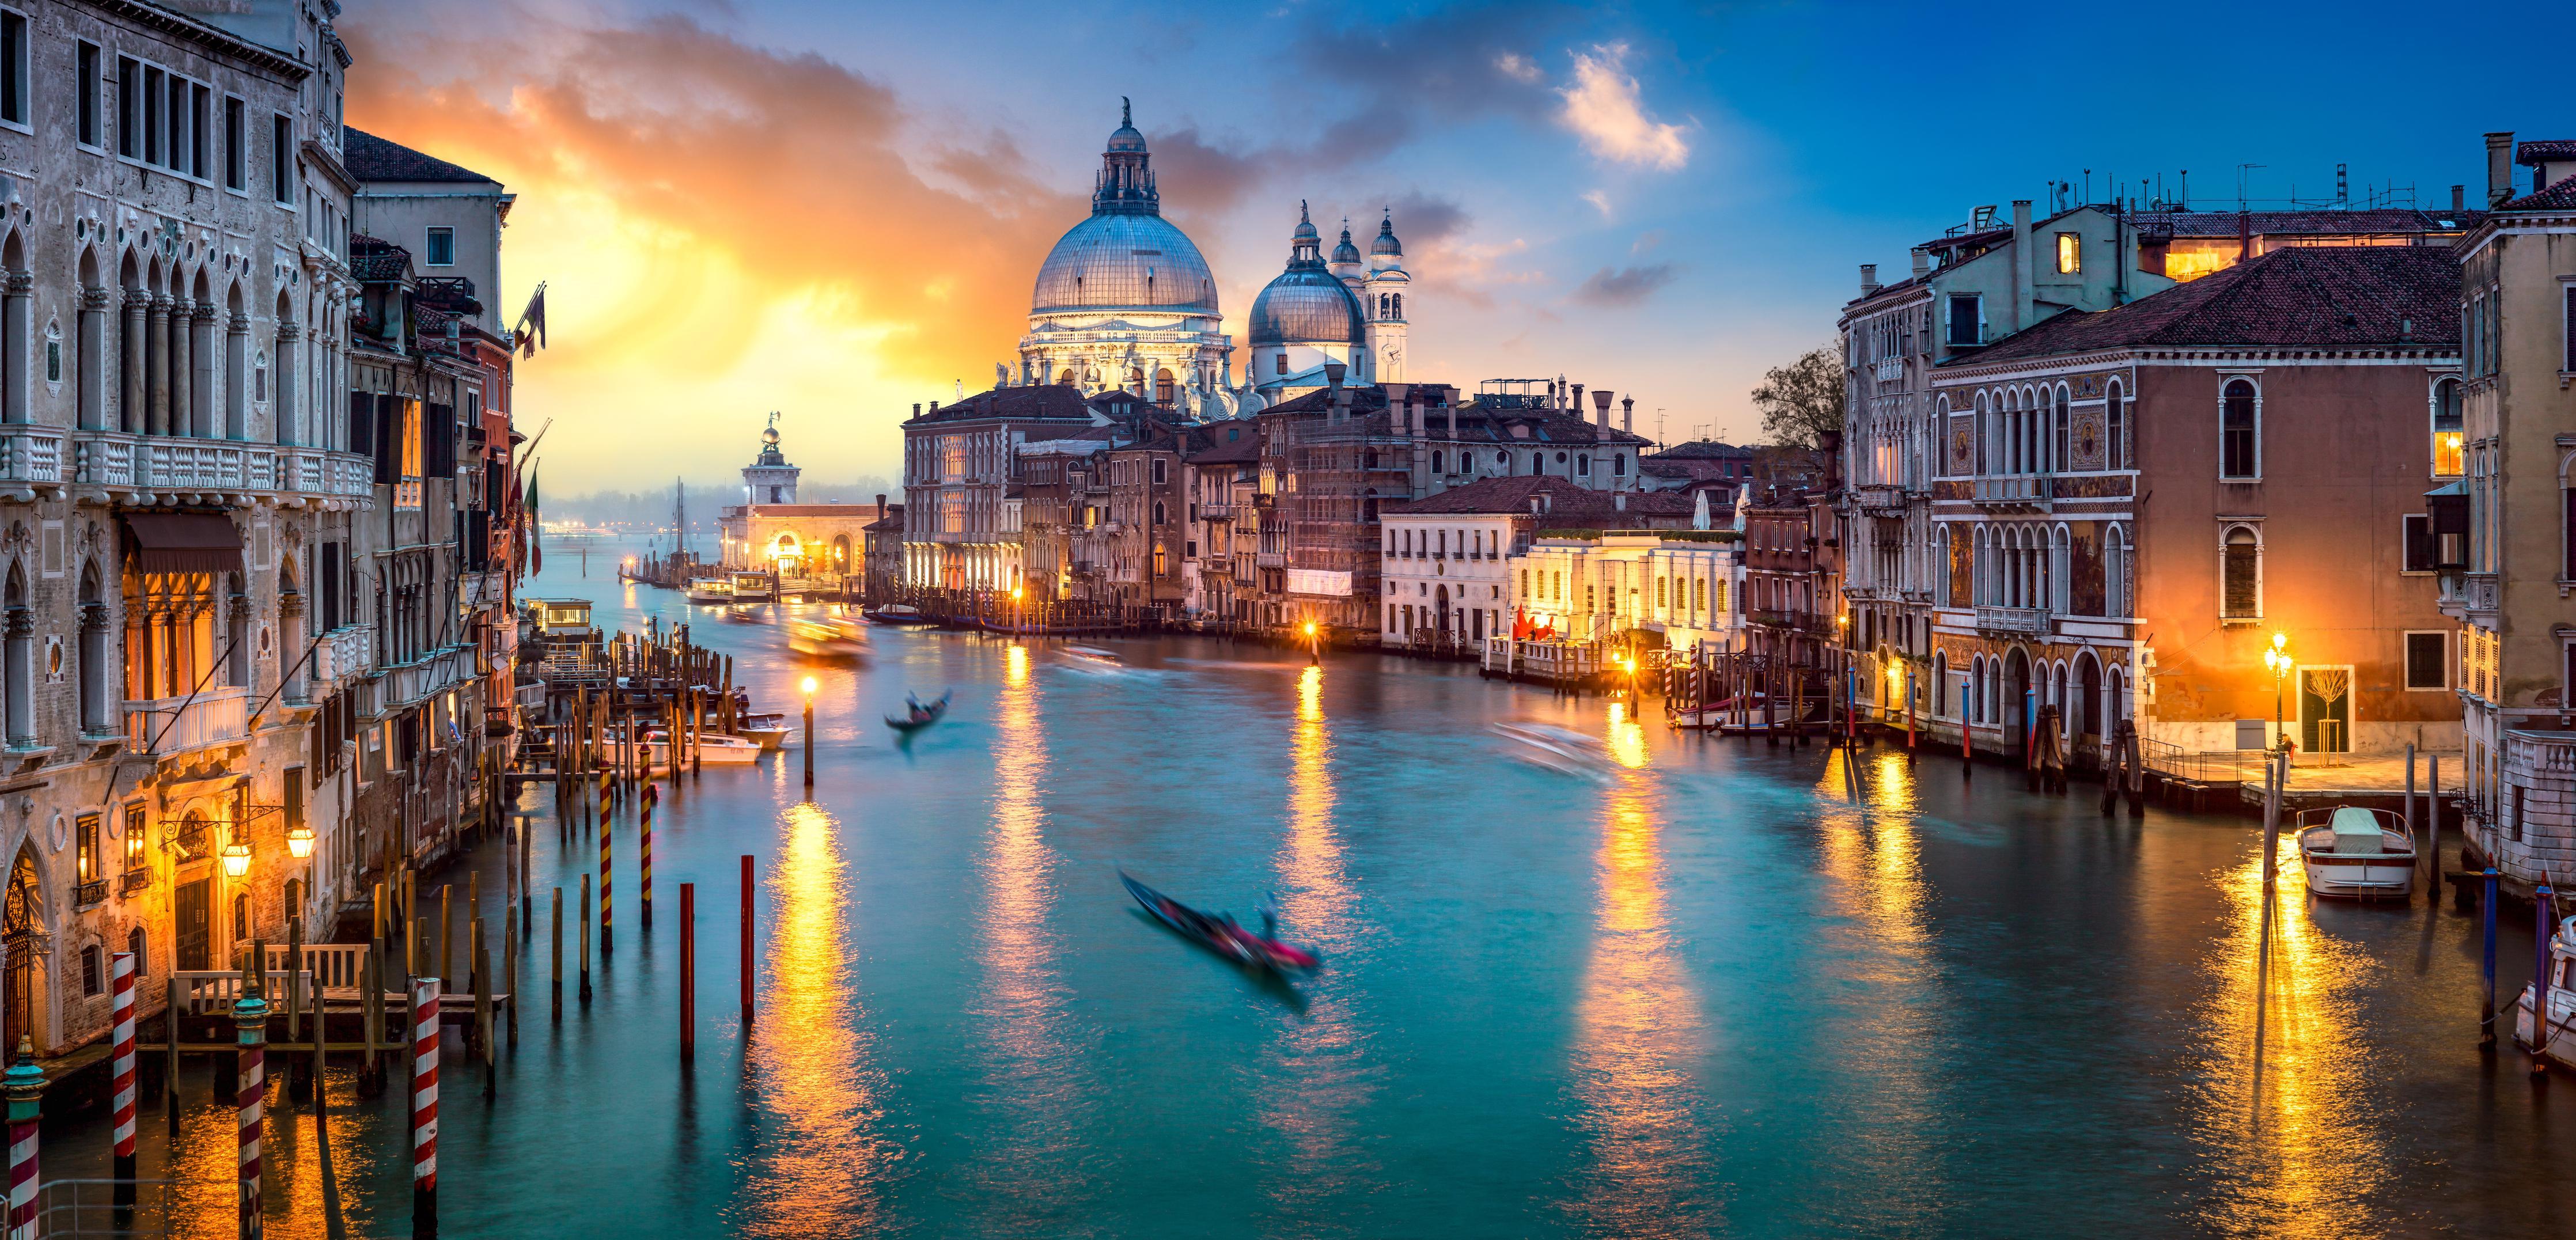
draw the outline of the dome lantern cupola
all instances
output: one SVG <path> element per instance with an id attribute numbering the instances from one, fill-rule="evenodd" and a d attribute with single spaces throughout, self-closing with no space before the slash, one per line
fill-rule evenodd
<path id="1" fill-rule="evenodd" d="M 1094 214 L 1113 213 L 1159 214 L 1159 198 L 1144 137 L 1132 124 L 1132 106 L 1127 98 L 1122 96 L 1122 123 L 1110 137 L 1103 152 L 1103 166 L 1096 182 L 1093 206 Z"/>

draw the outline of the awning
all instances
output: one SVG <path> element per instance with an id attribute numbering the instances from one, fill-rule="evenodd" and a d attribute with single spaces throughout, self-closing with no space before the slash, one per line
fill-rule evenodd
<path id="1" fill-rule="evenodd" d="M 221 573 L 242 568 L 242 547 L 239 532 L 230 519 L 222 515 L 199 513 L 132 513 L 123 517 L 136 549 L 137 566 L 143 573 Z"/>

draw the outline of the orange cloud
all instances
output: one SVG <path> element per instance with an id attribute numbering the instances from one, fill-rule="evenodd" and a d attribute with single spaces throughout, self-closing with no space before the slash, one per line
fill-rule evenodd
<path id="1" fill-rule="evenodd" d="M 888 86 L 816 55 L 760 50 L 675 16 L 623 26 L 574 27 L 537 19 L 409 27 L 399 12 L 346 31 L 358 62 L 350 78 L 349 123 L 497 177 L 518 194 L 504 246 L 507 309 L 547 279 L 553 349 L 521 369 L 521 416 L 557 418 L 548 453 L 577 488 L 733 465 L 702 460 L 709 430 L 741 425 L 746 458 L 760 411 L 786 408 L 800 462 L 829 476 L 890 471 L 900 414 L 958 377 L 980 389 L 995 362 L 1013 359 L 1031 276 L 1055 238 L 1085 211 L 1081 198 L 1039 184 L 1007 138 L 923 137 Z"/>

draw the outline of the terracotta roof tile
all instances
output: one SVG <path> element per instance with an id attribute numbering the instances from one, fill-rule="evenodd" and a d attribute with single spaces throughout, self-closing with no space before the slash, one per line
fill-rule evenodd
<path id="1" fill-rule="evenodd" d="M 352 127 L 344 127 L 344 164 L 353 176 L 368 181 L 491 182 L 492 178 Z"/>
<path id="2" fill-rule="evenodd" d="M 2542 211 L 2557 211 L 2576 210 L 2576 176 L 2569 176 L 2540 191 L 2511 200 L 2495 208 L 2496 212 Z"/>
<path id="3" fill-rule="evenodd" d="M 2535 140 L 2520 143 L 2517 150 L 2516 163 L 2528 166 L 2536 166 L 2544 163 L 2576 160 L 2576 140 Z"/>

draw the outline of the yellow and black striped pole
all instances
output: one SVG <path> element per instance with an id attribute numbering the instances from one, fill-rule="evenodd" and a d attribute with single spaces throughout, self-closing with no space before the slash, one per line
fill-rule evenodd
<path id="1" fill-rule="evenodd" d="M 640 891 L 641 927 L 648 936 L 653 924 L 653 840 L 652 829 L 654 809 L 658 800 L 658 786 L 648 781 L 643 790 L 640 808 Z"/>

